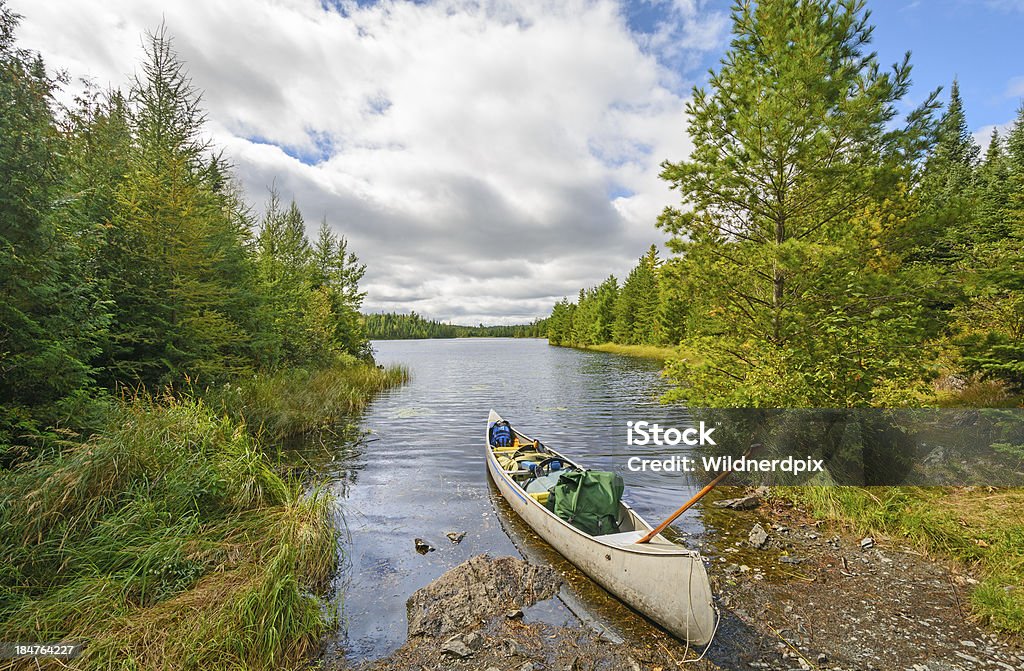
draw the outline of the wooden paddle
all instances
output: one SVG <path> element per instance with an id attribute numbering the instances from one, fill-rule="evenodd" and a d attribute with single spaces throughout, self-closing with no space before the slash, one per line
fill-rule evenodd
<path id="1" fill-rule="evenodd" d="M 700 500 L 713 489 L 723 480 L 730 475 L 734 471 L 730 470 L 720 474 L 704 487 L 691 499 L 655 528 L 636 542 L 636 544 L 640 544 L 647 543 L 660 533 L 681 515 Z M 748 457 L 761 448 L 761 444 L 753 444 L 743 457 Z"/>

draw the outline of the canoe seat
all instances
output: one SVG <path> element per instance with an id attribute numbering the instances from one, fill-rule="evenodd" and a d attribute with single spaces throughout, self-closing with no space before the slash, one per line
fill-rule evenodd
<path id="1" fill-rule="evenodd" d="M 549 491 L 542 491 L 540 492 L 529 492 L 528 495 L 542 505 L 546 504 L 549 497 Z"/>

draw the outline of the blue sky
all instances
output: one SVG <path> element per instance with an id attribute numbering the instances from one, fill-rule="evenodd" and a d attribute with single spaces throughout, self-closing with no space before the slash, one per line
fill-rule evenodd
<path id="1" fill-rule="evenodd" d="M 286 201 L 294 196 L 312 231 L 324 217 L 368 266 L 366 309 L 373 311 L 410 311 L 460 323 L 520 323 L 547 314 L 555 301 L 614 274 L 622 279 L 651 244 L 666 240 L 654 223 L 665 205 L 679 205 L 679 195 L 659 178 L 661 161 L 685 159 L 692 149 L 683 112 L 691 90 L 720 59 L 729 41 L 728 0 L 227 0 L 7 0 L 25 18 L 17 34 L 21 46 L 41 52 L 49 68 L 69 74 L 68 97 L 78 92 L 79 77 L 103 87 L 128 87 L 142 60 L 142 35 L 164 23 L 204 102 L 209 137 L 234 164 L 237 181 L 258 214 L 273 183 Z M 1024 0 L 868 0 L 876 23 L 875 46 L 886 66 L 913 52 L 915 86 L 903 112 L 919 104 L 931 90 L 959 76 L 971 128 L 986 140 L 992 127 L 1011 123 L 1024 92 Z"/>
<path id="2" fill-rule="evenodd" d="M 911 50 L 914 69 L 914 98 L 917 103 L 936 87 L 943 86 L 945 95 L 954 76 L 958 77 L 969 123 L 973 129 L 1006 123 L 1014 118 L 1024 96 L 1024 2 L 1017 0 L 990 1 L 976 0 L 952 0 L 880 1 L 869 2 L 876 27 L 875 46 L 883 62 L 891 62 L 906 50 Z"/>
<path id="3" fill-rule="evenodd" d="M 900 61 L 907 50 L 912 52 L 914 87 L 906 108 L 917 106 L 933 89 L 942 86 L 944 101 L 954 76 L 958 77 L 966 106 L 969 123 L 974 130 L 1005 124 L 1014 118 L 1024 96 L 1024 0 L 869 0 L 868 5 L 875 28 L 873 46 L 884 65 Z M 653 0 L 639 0 L 626 4 L 625 10 L 629 23 L 635 31 L 650 32 L 664 19 L 672 2 Z M 710 0 L 699 4 L 703 12 L 728 12 L 732 3 L 727 0 Z M 722 44 L 720 48 L 703 55 L 700 69 L 705 70 L 716 65 L 726 45 Z M 689 71 L 691 77 L 700 73 Z"/>

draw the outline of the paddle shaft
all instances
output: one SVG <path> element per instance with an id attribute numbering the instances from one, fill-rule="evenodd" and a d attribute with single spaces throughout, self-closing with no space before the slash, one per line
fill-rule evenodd
<path id="1" fill-rule="evenodd" d="M 687 510 L 695 504 L 723 480 L 733 472 L 727 471 L 719 475 L 707 485 L 700 490 L 697 494 L 659 525 L 642 538 L 636 541 L 637 544 L 643 544 L 648 542 L 660 533 Z"/>
<path id="2" fill-rule="evenodd" d="M 640 544 L 647 543 L 660 533 L 681 515 L 700 500 L 723 480 L 734 471 L 730 470 L 724 472 L 719 475 L 703 488 L 692 498 L 658 526 L 636 542 L 636 544 Z M 749 457 L 761 448 L 761 444 L 753 444 L 744 456 Z"/>

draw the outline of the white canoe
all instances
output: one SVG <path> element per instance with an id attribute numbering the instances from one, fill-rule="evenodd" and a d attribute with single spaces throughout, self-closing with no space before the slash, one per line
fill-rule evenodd
<path id="1" fill-rule="evenodd" d="M 626 503 L 620 503 L 619 533 L 591 536 L 558 517 L 527 492 L 521 483 L 529 479 L 528 471 L 507 471 L 500 465 L 490 442 L 491 427 L 502 418 L 492 409 L 489 414 L 485 438 L 488 472 L 506 501 L 539 536 L 592 579 L 629 606 L 677 636 L 695 645 L 707 645 L 714 635 L 716 615 L 709 580 L 699 552 L 676 545 L 659 534 L 646 544 L 636 544 L 637 540 L 653 528 Z M 544 451 L 559 459 L 564 466 L 580 468 L 575 462 L 544 445 Z M 521 443 L 531 444 L 535 441 L 512 428 Z"/>

